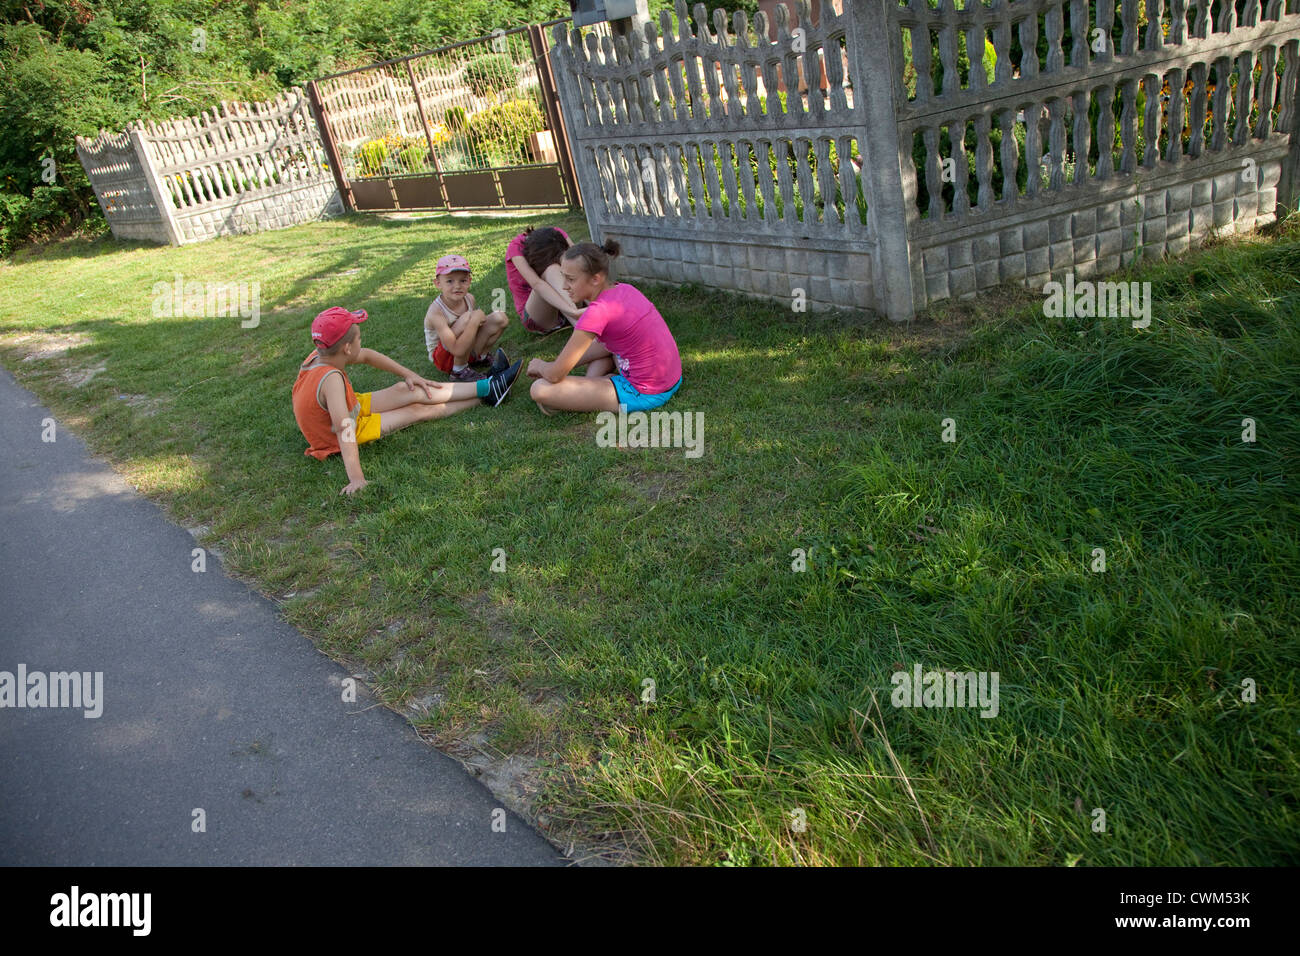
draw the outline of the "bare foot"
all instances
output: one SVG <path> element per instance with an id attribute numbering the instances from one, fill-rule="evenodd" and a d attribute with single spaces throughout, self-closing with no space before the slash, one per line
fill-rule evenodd
<path id="1" fill-rule="evenodd" d="M 534 402 L 537 406 L 545 415 L 550 416 L 554 416 L 554 411 L 543 405 L 539 402 Z"/>

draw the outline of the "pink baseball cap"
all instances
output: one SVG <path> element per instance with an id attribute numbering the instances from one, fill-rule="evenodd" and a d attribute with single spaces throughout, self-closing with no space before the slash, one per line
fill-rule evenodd
<path id="1" fill-rule="evenodd" d="M 365 310 L 350 311 L 340 307 L 331 307 L 317 315 L 312 324 L 311 330 L 313 341 L 323 347 L 328 348 L 338 343 L 354 324 L 366 321 L 368 316 Z"/>
<path id="2" fill-rule="evenodd" d="M 441 276 L 447 273 L 457 271 L 463 271 L 473 274 L 468 261 L 462 256 L 454 254 L 450 254 L 442 257 L 437 261 L 436 268 L 436 276 Z"/>

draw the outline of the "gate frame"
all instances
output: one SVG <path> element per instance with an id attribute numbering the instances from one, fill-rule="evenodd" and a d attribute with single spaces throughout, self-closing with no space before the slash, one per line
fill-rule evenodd
<path id="1" fill-rule="evenodd" d="M 526 32 L 538 79 L 546 119 L 556 145 L 557 160 L 555 164 L 571 209 L 581 208 L 582 197 L 550 56 L 550 46 L 547 31 L 558 24 L 571 22 L 571 16 L 519 27 L 353 68 L 313 79 L 306 84 L 309 103 L 318 127 L 341 198 L 348 212 L 378 212 L 384 210 L 358 210 L 352 181 L 345 177 L 338 145 L 320 94 L 318 82 L 398 64 L 406 65 L 433 167 L 432 171 L 415 175 L 436 177 L 443 211 L 452 211 L 445 177 L 430 130 L 411 62 L 416 59 L 465 47 L 490 43 L 499 38 Z M 488 167 L 480 170 L 464 170 L 472 173 L 516 169 L 521 167 Z M 368 181 L 392 181 L 393 177 L 371 177 Z M 528 208 L 503 206 L 482 208 Z M 424 207 L 437 211 L 439 207 Z"/>

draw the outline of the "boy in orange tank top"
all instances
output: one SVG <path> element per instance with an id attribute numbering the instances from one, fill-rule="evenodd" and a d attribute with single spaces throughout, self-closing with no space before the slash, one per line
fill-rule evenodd
<path id="1" fill-rule="evenodd" d="M 351 495 L 368 484 L 361 470 L 358 446 L 415 423 L 444 417 L 468 409 L 478 400 L 495 407 L 504 400 L 519 372 L 521 362 L 497 370 L 487 379 L 471 383 L 438 383 L 424 379 L 380 352 L 361 348 L 359 324 L 369 318 L 364 310 L 353 312 L 335 306 L 320 313 L 312 323 L 312 338 L 317 347 L 301 365 L 292 392 L 293 409 L 299 428 L 310 445 L 304 453 L 322 461 L 335 453 L 341 454 L 349 482 L 340 492 Z M 373 393 L 355 393 L 343 369 L 349 364 L 363 363 L 399 376 L 403 382 Z"/>

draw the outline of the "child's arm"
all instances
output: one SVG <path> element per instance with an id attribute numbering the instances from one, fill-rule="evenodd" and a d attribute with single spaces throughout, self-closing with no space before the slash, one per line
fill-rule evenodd
<path id="1" fill-rule="evenodd" d="M 437 335 L 444 348 L 453 355 L 463 354 L 471 348 L 485 318 L 481 313 L 474 314 L 472 304 L 471 309 L 467 314 L 468 318 L 458 336 L 438 309 L 432 304 L 426 314 L 426 328 L 431 328 Z"/>
<path id="2" fill-rule="evenodd" d="M 568 295 L 538 275 L 528 263 L 525 257 L 516 255 L 511 260 L 520 274 L 529 285 L 533 289 L 546 301 L 563 314 L 572 318 L 578 314 L 578 308 Z"/>
<path id="3" fill-rule="evenodd" d="M 534 378 L 544 378 L 553 383 L 559 383 L 565 379 L 597 338 L 594 333 L 574 328 L 566 345 L 554 362 L 548 362 L 535 358 L 529 363 L 527 374 Z"/>
<path id="4" fill-rule="evenodd" d="M 426 394 L 430 399 L 434 398 L 432 389 L 439 387 L 437 383 L 427 380 L 396 362 L 382 353 L 362 347 L 357 361 L 370 366 L 390 373 L 402 379 L 411 388 L 423 388 Z"/>
<path id="5" fill-rule="evenodd" d="M 338 435 L 340 451 L 349 481 L 341 493 L 351 495 L 368 484 L 361 469 L 358 446 L 356 440 L 356 422 L 352 411 L 346 404 L 346 393 L 342 376 L 329 373 L 323 383 L 325 402 L 330 415 L 334 432 Z"/>

